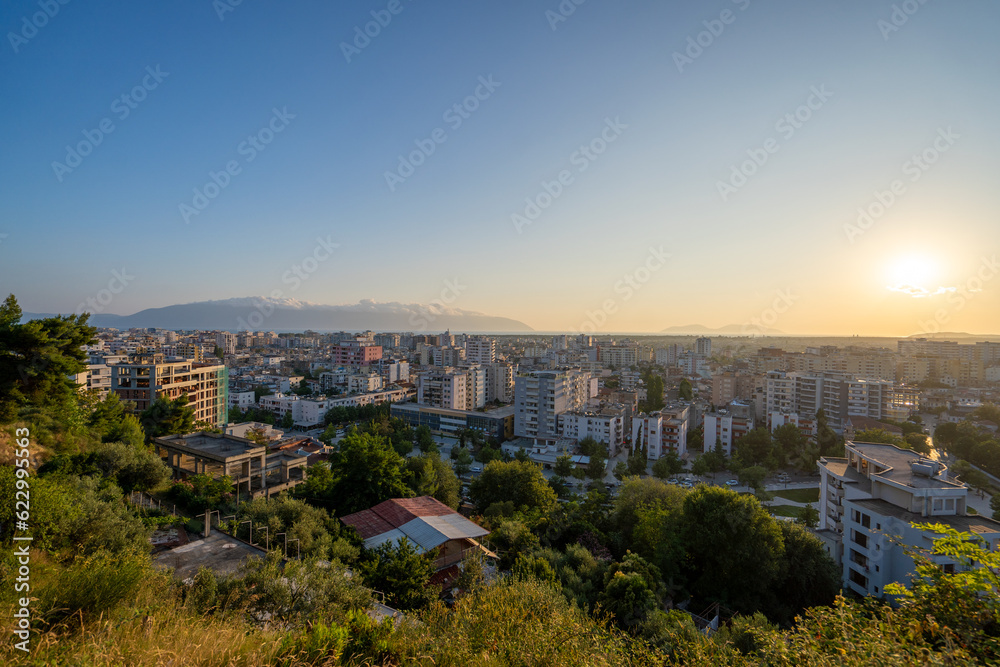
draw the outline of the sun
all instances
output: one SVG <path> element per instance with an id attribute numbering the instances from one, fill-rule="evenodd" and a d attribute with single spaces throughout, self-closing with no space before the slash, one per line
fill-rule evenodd
<path id="1" fill-rule="evenodd" d="M 890 286 L 910 286 L 931 289 L 933 281 L 937 278 L 939 271 L 938 263 L 930 256 L 913 254 L 898 257 L 887 266 L 887 278 Z"/>

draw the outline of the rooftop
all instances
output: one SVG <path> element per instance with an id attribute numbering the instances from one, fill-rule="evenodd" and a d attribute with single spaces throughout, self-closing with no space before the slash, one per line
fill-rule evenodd
<path id="1" fill-rule="evenodd" d="M 355 528 L 364 540 L 364 547 L 371 549 L 388 542 L 398 542 L 405 538 L 423 552 L 433 549 L 451 540 L 479 537 L 489 534 L 487 530 L 467 519 L 432 497 L 424 496 L 416 498 L 387 500 L 372 508 L 343 517 L 342 522 Z"/>
<path id="2" fill-rule="evenodd" d="M 852 442 L 848 441 L 846 447 L 855 449 L 862 457 L 873 461 L 886 469 L 878 473 L 873 473 L 873 477 L 890 480 L 897 483 L 915 488 L 964 488 L 965 485 L 939 476 L 930 477 L 912 472 L 910 467 L 912 463 L 929 460 L 916 452 L 909 450 L 902 449 L 894 445 L 885 444 Z M 940 473 L 946 472 L 947 468 L 942 465 Z"/>
<path id="3" fill-rule="evenodd" d="M 155 444 L 219 460 L 224 460 L 228 458 L 247 455 L 261 455 L 267 452 L 267 447 L 236 436 L 199 432 L 195 433 L 172 435 L 154 439 Z"/>
<path id="4" fill-rule="evenodd" d="M 224 575 L 236 573 L 247 559 L 252 556 L 263 558 L 267 555 L 264 550 L 256 547 L 218 531 L 212 531 L 209 537 L 200 539 L 153 556 L 154 565 L 165 568 L 173 568 L 175 577 L 185 581 L 192 579 L 200 567 L 206 567 L 218 574 Z"/>
<path id="5" fill-rule="evenodd" d="M 1000 522 L 988 518 L 981 515 L 938 515 L 926 517 L 906 510 L 886 501 L 878 499 L 870 499 L 868 500 L 856 500 L 852 502 L 884 516 L 888 516 L 912 523 L 941 523 L 961 532 L 968 532 L 978 534 L 1000 533 Z"/>

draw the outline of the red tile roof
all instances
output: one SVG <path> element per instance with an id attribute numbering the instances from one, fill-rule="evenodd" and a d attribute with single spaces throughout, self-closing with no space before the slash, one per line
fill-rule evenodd
<path id="1" fill-rule="evenodd" d="M 371 508 L 342 517 L 342 522 L 355 528 L 363 539 L 367 539 L 399 527 L 418 517 L 443 516 L 456 513 L 452 509 L 430 496 L 423 496 L 416 498 L 404 498 L 387 500 Z"/>

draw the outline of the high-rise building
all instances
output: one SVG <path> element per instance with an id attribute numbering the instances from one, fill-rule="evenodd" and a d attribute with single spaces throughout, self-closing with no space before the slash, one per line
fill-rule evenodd
<path id="1" fill-rule="evenodd" d="M 919 528 L 919 524 L 942 524 L 963 533 L 968 532 L 985 541 L 991 551 L 1000 537 L 1000 523 L 981 515 L 968 515 L 967 510 L 968 487 L 949 476 L 944 463 L 921 458 L 917 453 L 890 445 L 847 441 L 845 446 L 846 458 L 820 458 L 820 524 L 817 533 L 842 571 L 843 585 L 859 595 L 879 597 L 885 595 L 885 586 L 890 583 L 908 581 L 914 571 L 914 561 L 906 552 L 925 548 L 940 534 Z M 947 571 L 963 566 L 947 556 L 937 555 L 933 560 Z"/>
<path id="2" fill-rule="evenodd" d="M 359 339 L 342 341 L 333 350 L 333 362 L 337 365 L 358 367 L 369 365 L 379 360 L 382 356 L 382 348 L 372 341 Z"/>
<path id="3" fill-rule="evenodd" d="M 195 420 L 207 422 L 221 428 L 226 424 L 227 412 L 228 372 L 223 364 L 206 364 L 188 360 L 166 361 L 162 354 L 147 355 L 138 355 L 128 361 L 111 366 L 111 390 L 117 393 L 121 399 L 134 402 L 136 412 L 141 412 L 158 398 L 175 399 L 185 394 L 194 410 Z"/>
<path id="4" fill-rule="evenodd" d="M 706 357 L 710 357 L 712 353 L 712 342 L 710 338 L 706 337 L 701 337 L 696 339 L 695 344 L 695 353 Z"/>
<path id="5" fill-rule="evenodd" d="M 515 435 L 544 441 L 559 439 L 559 427 L 558 418 L 560 414 L 580 409 L 587 403 L 590 384 L 588 375 L 577 369 L 561 370 L 533 371 L 519 374 L 515 379 L 514 399 L 515 409 Z"/>
<path id="6" fill-rule="evenodd" d="M 495 339 L 487 337 L 469 337 L 465 344 L 465 358 L 467 362 L 479 364 L 491 364 L 496 362 L 497 358 L 497 343 Z"/>

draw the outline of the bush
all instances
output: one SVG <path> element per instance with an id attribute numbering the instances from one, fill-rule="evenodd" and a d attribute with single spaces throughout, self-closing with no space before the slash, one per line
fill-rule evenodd
<path id="1" fill-rule="evenodd" d="M 154 576 L 147 557 L 135 554 L 101 551 L 88 556 L 79 558 L 40 590 L 38 607 L 41 617 L 49 624 L 57 623 L 78 614 L 95 615 L 108 611 L 125 601 L 134 598 L 141 585 L 148 579 Z"/>

